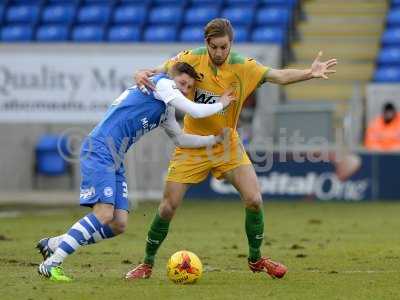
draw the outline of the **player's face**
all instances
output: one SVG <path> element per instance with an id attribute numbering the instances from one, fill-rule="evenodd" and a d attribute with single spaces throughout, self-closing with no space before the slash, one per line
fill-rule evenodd
<path id="1" fill-rule="evenodd" d="M 185 96 L 189 95 L 189 94 L 193 88 L 195 83 L 195 79 L 194 79 L 187 74 L 185 73 L 183 73 L 174 77 L 174 81 L 177 87 Z"/>
<path id="2" fill-rule="evenodd" d="M 206 42 L 207 47 L 209 56 L 215 66 L 219 66 L 223 64 L 227 58 L 230 52 L 231 45 L 231 41 L 229 39 L 228 35 L 225 36 L 212 38 L 207 41 Z"/>

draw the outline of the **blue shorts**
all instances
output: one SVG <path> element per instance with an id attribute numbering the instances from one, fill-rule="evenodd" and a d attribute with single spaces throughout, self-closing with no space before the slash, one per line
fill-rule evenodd
<path id="1" fill-rule="evenodd" d="M 83 206 L 93 207 L 97 203 L 104 203 L 113 205 L 115 209 L 121 209 L 129 212 L 130 208 L 130 203 L 128 199 L 128 187 L 126 181 L 124 168 L 122 163 L 117 169 L 111 157 L 103 147 L 98 148 L 94 147 L 89 151 L 82 149 L 80 159 L 81 182 L 80 189 L 80 205 Z"/>

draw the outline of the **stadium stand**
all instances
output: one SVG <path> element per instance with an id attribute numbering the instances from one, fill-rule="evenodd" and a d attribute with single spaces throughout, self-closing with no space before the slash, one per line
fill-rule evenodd
<path id="1" fill-rule="evenodd" d="M 386 83 L 400 82 L 400 0 L 392 0 L 390 8 L 387 14 L 386 23 L 386 29 L 382 37 L 381 44 L 381 48 L 376 60 L 376 67 L 373 79 L 375 82 Z"/>
<path id="2" fill-rule="evenodd" d="M 225 17 L 231 20 L 235 28 L 237 42 L 275 43 L 283 45 L 288 41 L 293 23 L 293 15 L 298 5 L 298 0 L 114 0 L 110 1 L 102 0 L 11 0 L 0 3 L 0 26 L 2 42 L 15 42 L 32 41 L 45 42 L 64 41 L 87 42 L 173 42 L 177 41 L 192 42 L 203 41 L 199 30 L 210 20 L 217 17 Z"/>

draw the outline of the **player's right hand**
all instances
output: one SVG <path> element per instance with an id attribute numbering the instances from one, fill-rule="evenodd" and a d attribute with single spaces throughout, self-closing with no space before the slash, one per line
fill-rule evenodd
<path id="1" fill-rule="evenodd" d="M 224 127 L 226 128 L 223 128 L 220 134 L 216 136 L 216 142 L 219 143 L 220 143 L 230 138 L 232 130 L 232 129 L 228 127 Z"/>
<path id="2" fill-rule="evenodd" d="M 219 101 L 222 103 L 224 108 L 228 106 L 231 102 L 236 100 L 236 98 L 234 94 L 234 90 L 233 88 L 229 88 L 221 96 Z"/>
<path id="3" fill-rule="evenodd" d="M 155 86 L 154 84 L 149 78 L 155 74 L 156 73 L 150 70 L 140 70 L 134 74 L 134 81 L 135 81 L 138 87 L 143 93 L 148 94 L 149 94 L 149 90 L 155 90 Z"/>

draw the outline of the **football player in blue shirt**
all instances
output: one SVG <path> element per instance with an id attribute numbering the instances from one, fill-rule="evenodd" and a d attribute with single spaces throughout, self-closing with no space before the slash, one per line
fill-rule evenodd
<path id="1" fill-rule="evenodd" d="M 115 236 L 124 232 L 127 224 L 129 208 L 128 190 L 123 162 L 125 152 L 146 133 L 159 126 L 163 127 L 168 135 L 177 146 L 194 148 L 211 146 L 223 140 L 222 134 L 218 136 L 201 136 L 186 134 L 182 131 L 175 118 L 175 108 L 196 118 L 206 117 L 221 111 L 234 100 L 233 91 L 227 90 L 217 103 L 204 105 L 195 103 L 186 98 L 199 77 L 194 69 L 186 63 L 177 63 L 168 74 L 160 74 L 153 77 L 152 81 L 156 88 L 150 93 L 146 94 L 135 86 L 126 90 L 114 101 L 101 122 L 95 127 L 82 144 L 80 161 L 81 179 L 80 205 L 92 207 L 92 212 L 81 219 L 72 226 L 67 233 L 56 237 L 42 239 L 38 243 L 37 247 L 45 260 L 38 267 L 39 274 L 54 281 L 70 281 L 71 279 L 65 275 L 61 266 L 65 258 L 81 246 L 98 242 Z"/>

